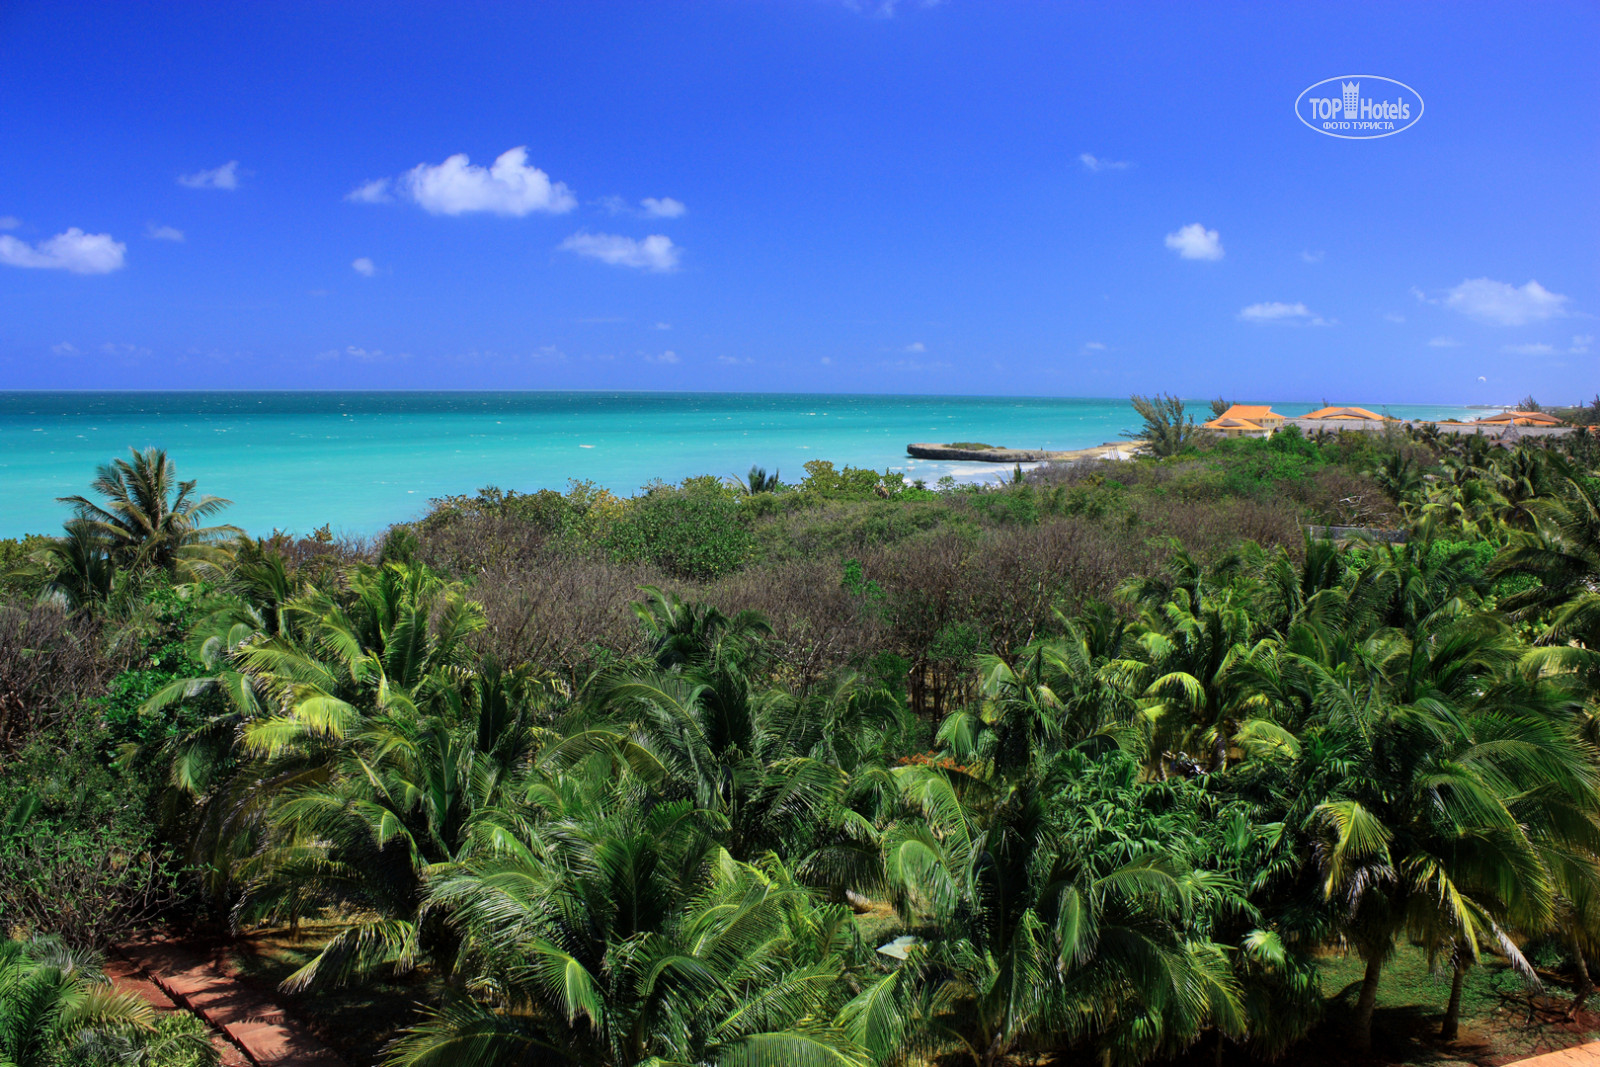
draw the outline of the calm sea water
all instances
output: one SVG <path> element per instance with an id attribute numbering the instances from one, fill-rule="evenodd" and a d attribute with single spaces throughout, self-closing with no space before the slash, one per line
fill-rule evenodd
<path id="1" fill-rule="evenodd" d="M 0 393 L 0 538 L 56 531 L 68 512 L 55 498 L 84 491 L 97 466 L 131 447 L 161 446 L 174 458 L 180 478 L 198 478 L 200 490 L 233 499 L 226 519 L 259 535 L 277 528 L 304 533 L 326 522 L 339 532 L 367 534 L 422 514 L 430 498 L 496 485 L 508 489 L 564 488 L 569 478 L 588 479 L 621 493 L 630 493 L 655 478 L 674 481 L 697 474 L 740 475 L 755 463 L 797 481 L 808 459 L 907 472 L 910 477 L 990 477 L 999 469 L 907 459 L 907 442 L 976 440 L 1010 447 L 1068 449 L 1110 442 L 1139 423 L 1125 400 L 855 395 L 652 393 L 327 393 L 260 392 Z M 1463 417 L 1468 408 L 1390 406 L 1402 418 Z M 1275 409 L 1290 416 L 1321 405 L 1282 403 Z"/>

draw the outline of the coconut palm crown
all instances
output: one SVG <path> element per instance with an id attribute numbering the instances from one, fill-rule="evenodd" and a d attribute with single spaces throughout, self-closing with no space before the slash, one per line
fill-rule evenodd
<path id="1" fill-rule="evenodd" d="M 73 508 L 77 521 L 98 540 L 114 564 L 124 567 L 155 567 L 186 580 L 195 580 L 217 574 L 228 555 L 220 543 L 241 534 L 241 529 L 230 525 L 203 526 L 204 522 L 230 505 L 232 501 L 212 495 L 195 495 L 195 480 L 178 481 L 174 462 L 160 449 L 152 447 L 142 450 L 130 449 L 131 459 L 116 459 L 100 467 L 90 486 L 101 503 L 79 494 L 58 499 Z"/>

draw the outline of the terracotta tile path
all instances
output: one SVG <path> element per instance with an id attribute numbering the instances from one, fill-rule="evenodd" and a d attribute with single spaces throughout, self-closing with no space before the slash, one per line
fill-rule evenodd
<path id="1" fill-rule="evenodd" d="M 1508 1067 L 1600 1067 L 1600 1040 L 1522 1060 L 1506 1066 Z"/>
<path id="2" fill-rule="evenodd" d="M 345 1067 L 337 1055 L 289 1015 L 269 996 L 237 978 L 206 954 L 177 942 L 153 939 L 123 944 L 118 951 L 130 965 L 114 974 L 115 960 L 106 971 L 121 988 L 129 988 L 162 1007 L 139 983 L 152 984 L 169 1005 L 190 1009 L 223 1034 L 241 1055 L 223 1063 L 251 1064 L 257 1067 Z"/>
<path id="3" fill-rule="evenodd" d="M 159 1015 L 185 1010 L 153 982 L 134 964 L 125 958 L 114 955 L 105 961 L 102 971 L 119 992 L 130 992 L 149 1003 Z M 221 1032 L 213 1031 L 212 1043 L 219 1053 L 223 1067 L 249 1067 L 250 1062 L 242 1051 L 228 1040 Z"/>

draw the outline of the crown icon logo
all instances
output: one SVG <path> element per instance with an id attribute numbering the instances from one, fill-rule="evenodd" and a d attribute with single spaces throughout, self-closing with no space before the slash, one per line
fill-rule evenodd
<path id="1" fill-rule="evenodd" d="M 1343 113 L 1350 118 L 1355 118 L 1359 108 L 1359 82 L 1343 82 L 1341 86 L 1343 98 Z"/>

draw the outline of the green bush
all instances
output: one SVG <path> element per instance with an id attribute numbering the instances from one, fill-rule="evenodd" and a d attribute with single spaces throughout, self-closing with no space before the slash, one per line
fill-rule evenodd
<path id="1" fill-rule="evenodd" d="M 25 931 L 30 934 L 55 933 L 72 945 L 101 947 L 151 921 L 176 899 L 179 889 L 179 870 L 148 835 L 125 826 L 63 827 L 37 817 L 0 836 L 0 929 Z M 24 812 L 13 806 L 12 818 L 20 820 Z"/>
<path id="2" fill-rule="evenodd" d="M 842 470 L 836 470 L 832 462 L 823 460 L 812 460 L 803 465 L 807 475 L 797 488 L 804 492 L 827 498 L 868 499 L 875 497 L 896 496 L 906 489 L 903 473 L 886 471 L 881 474 L 871 469 L 845 466 Z"/>
<path id="3" fill-rule="evenodd" d="M 220 1062 L 220 1054 L 212 1041 L 212 1034 L 208 1026 L 196 1016 L 186 1011 L 174 1011 L 166 1014 L 157 1021 L 153 1033 L 146 1038 L 141 1067 L 212 1067 Z"/>
<path id="4" fill-rule="evenodd" d="M 22 538 L 0 539 L 0 601 L 19 599 L 29 599 L 37 593 L 39 578 L 28 570 L 26 566 L 32 555 L 46 546 L 53 539 L 40 535 L 28 535 Z"/>
<path id="5" fill-rule="evenodd" d="M 704 580 L 712 579 L 735 572 L 749 561 L 754 543 L 748 516 L 742 512 L 740 501 L 720 485 L 705 485 L 692 479 L 681 488 L 658 488 L 632 501 L 625 514 L 608 534 L 609 546 L 619 558 L 647 560 L 677 577 Z"/>
<path id="6" fill-rule="evenodd" d="M 1035 525 L 1039 520 L 1039 509 L 1037 495 L 1032 486 L 1022 484 L 1009 486 L 1002 491 L 977 494 L 970 498 L 974 510 L 988 518 L 991 522 L 1004 525 Z"/>

